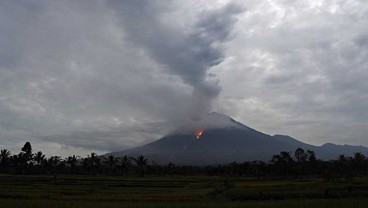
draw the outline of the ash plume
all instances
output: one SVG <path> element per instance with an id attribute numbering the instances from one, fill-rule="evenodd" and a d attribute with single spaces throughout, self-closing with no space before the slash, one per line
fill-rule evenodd
<path id="1" fill-rule="evenodd" d="M 229 38 L 229 35 L 236 20 L 236 15 L 243 10 L 233 4 L 228 4 L 219 9 L 205 12 L 199 18 L 193 28 L 189 28 L 188 32 L 183 33 L 162 21 L 162 15 L 169 6 L 160 4 L 153 1 L 113 1 L 111 6 L 115 9 L 118 20 L 122 23 L 124 31 L 125 38 L 146 50 L 151 58 L 164 66 L 170 74 L 175 75 L 180 77 L 184 83 L 189 85 L 193 88 L 191 112 L 192 118 L 199 119 L 201 114 L 210 112 L 212 100 L 218 96 L 221 90 L 216 76 L 207 73 L 210 68 L 219 64 L 223 61 L 224 57 L 220 45 Z"/>

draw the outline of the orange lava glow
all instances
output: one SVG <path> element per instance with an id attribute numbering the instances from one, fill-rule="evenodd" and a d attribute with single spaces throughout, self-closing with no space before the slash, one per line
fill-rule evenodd
<path id="1" fill-rule="evenodd" d="M 199 139 L 203 133 L 203 130 L 202 129 L 198 129 L 196 132 L 196 139 Z"/>

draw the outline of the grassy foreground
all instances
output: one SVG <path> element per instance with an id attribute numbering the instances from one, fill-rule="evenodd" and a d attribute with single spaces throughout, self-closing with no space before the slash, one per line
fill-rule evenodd
<path id="1" fill-rule="evenodd" d="M 57 175 L 55 179 L 54 175 L 0 175 L 0 207 L 74 207 L 175 207 L 279 207 L 314 207 L 350 207 L 359 208 L 368 207 L 368 178 L 357 178 L 350 182 L 342 181 L 327 182 L 321 179 L 307 179 L 299 180 L 295 179 L 281 180 L 257 180 L 250 178 L 233 178 L 229 179 L 218 177 L 146 177 L 142 178 L 128 177 Z"/>

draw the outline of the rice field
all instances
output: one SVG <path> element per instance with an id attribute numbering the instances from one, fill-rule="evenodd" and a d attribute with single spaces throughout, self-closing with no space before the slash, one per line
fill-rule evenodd
<path id="1" fill-rule="evenodd" d="M 368 207 L 368 178 L 356 178 L 350 182 L 342 180 L 329 182 L 322 179 L 279 179 L 257 180 L 253 178 L 231 178 L 198 176 L 194 177 L 175 176 L 165 177 L 142 177 L 101 176 L 63 175 L 0 175 L 0 207 L 27 207 L 104 207 L 108 208 L 123 207 L 310 207 L 364 207 Z"/>

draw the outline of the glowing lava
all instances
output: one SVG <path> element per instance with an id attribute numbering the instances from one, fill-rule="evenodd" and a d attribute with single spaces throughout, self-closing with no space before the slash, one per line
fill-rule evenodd
<path id="1" fill-rule="evenodd" d="M 203 130 L 202 129 L 198 129 L 196 132 L 196 139 L 199 139 L 203 133 Z"/>

